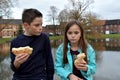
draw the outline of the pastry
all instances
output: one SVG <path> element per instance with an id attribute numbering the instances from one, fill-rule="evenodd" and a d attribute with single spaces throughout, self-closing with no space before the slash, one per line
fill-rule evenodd
<path id="1" fill-rule="evenodd" d="M 80 53 L 79 55 L 78 53 L 76 60 L 75 58 L 74 64 L 77 64 L 83 62 L 85 57 L 86 57 L 85 53 Z"/>
<path id="2" fill-rule="evenodd" d="M 12 49 L 13 54 L 18 55 L 16 54 L 25 53 L 31 54 L 33 50 L 34 49 L 28 46 L 25 47 L 13 48 Z"/>

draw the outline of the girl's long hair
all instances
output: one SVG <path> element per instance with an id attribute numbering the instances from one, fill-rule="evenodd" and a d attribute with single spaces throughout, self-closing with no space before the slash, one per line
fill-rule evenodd
<path id="1" fill-rule="evenodd" d="M 86 54 L 85 60 L 87 63 L 87 40 L 85 38 L 84 31 L 79 21 L 74 20 L 69 22 L 66 24 L 64 35 L 64 41 L 63 45 L 64 43 L 63 50 L 63 62 L 64 64 L 68 63 L 67 55 L 68 47 L 67 48 L 68 44 L 69 41 L 67 37 L 67 32 L 71 26 L 75 25 L 75 24 L 79 26 L 81 32 L 81 36 L 79 42 L 79 46 L 82 50 L 82 52 Z"/>

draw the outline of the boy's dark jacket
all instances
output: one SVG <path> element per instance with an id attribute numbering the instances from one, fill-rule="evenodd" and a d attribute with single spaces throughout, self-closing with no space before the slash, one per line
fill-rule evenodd
<path id="1" fill-rule="evenodd" d="M 19 79 L 22 80 L 53 80 L 54 68 L 53 60 L 52 56 L 50 43 L 49 39 L 47 35 L 43 33 L 42 33 L 38 36 L 27 36 L 23 35 L 23 34 L 19 36 L 12 40 L 10 49 L 11 65 L 11 69 L 14 71 L 13 80 Z M 22 64 L 21 65 L 19 68 L 20 69 L 16 69 L 14 65 L 13 64 L 15 57 L 15 56 L 11 51 L 11 50 L 14 46 L 16 48 L 20 47 L 24 47 L 25 46 L 29 46 L 33 48 L 33 52 L 30 56 L 27 61 Z"/>

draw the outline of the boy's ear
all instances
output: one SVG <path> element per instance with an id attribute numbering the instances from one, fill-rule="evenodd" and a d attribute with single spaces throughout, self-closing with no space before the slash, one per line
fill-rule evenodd
<path id="1" fill-rule="evenodd" d="M 23 22 L 23 27 L 26 28 L 30 25 L 29 24 L 25 22 L 24 24 Z"/>

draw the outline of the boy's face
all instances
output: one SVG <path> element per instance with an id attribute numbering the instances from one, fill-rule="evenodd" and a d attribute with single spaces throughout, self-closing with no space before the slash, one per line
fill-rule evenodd
<path id="1" fill-rule="evenodd" d="M 23 24 L 25 29 L 25 34 L 29 36 L 36 35 L 37 36 L 38 34 L 39 36 L 42 31 L 42 17 L 36 17 L 30 24 L 30 25 L 27 23 L 25 23 Z"/>

